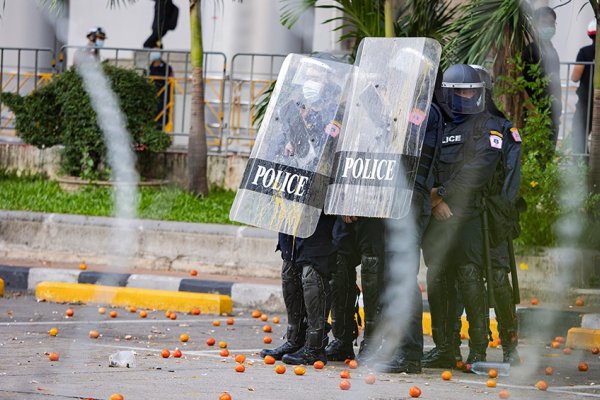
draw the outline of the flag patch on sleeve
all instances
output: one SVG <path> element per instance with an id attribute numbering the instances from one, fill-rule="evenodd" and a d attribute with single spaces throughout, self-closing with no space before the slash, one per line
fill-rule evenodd
<path id="1" fill-rule="evenodd" d="M 490 136 L 490 143 L 491 147 L 498 149 L 502 149 L 502 138 L 493 134 L 491 135 Z"/>
<path id="2" fill-rule="evenodd" d="M 522 142 L 522 140 L 520 136 L 519 132 L 517 128 L 514 127 L 510 129 L 512 136 L 515 142 L 520 143 Z"/>

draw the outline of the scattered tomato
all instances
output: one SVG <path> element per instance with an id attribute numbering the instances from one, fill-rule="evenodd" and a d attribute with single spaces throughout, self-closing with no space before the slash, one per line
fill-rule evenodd
<path id="1" fill-rule="evenodd" d="M 211 337 L 207 339 L 206 342 L 208 346 L 213 346 L 216 342 L 217 341 L 213 338 Z"/>
<path id="2" fill-rule="evenodd" d="M 220 320 L 214 320 L 212 323 L 213 326 L 220 326 L 221 323 Z"/>
<path id="3" fill-rule="evenodd" d="M 509 399 L 510 397 L 510 392 L 507 390 L 501 390 L 498 394 L 499 398 L 502 399 Z"/>
<path id="4" fill-rule="evenodd" d="M 457 369 L 461 370 L 465 368 L 465 363 L 461 360 L 456 362 L 456 369 Z"/>
<path id="5" fill-rule="evenodd" d="M 129 308 L 129 312 L 132 313 L 136 313 L 137 311 L 137 307 L 135 306 L 130 306 Z"/>
<path id="6" fill-rule="evenodd" d="M 305 374 L 306 370 L 305 367 L 301 366 L 296 366 L 294 369 L 294 373 L 297 375 L 301 376 Z"/>
<path id="7" fill-rule="evenodd" d="M 181 342 L 185 342 L 184 343 L 189 341 L 189 335 L 184 333 L 185 334 L 181 334 L 179 339 L 180 339 Z"/>
<path id="8" fill-rule="evenodd" d="M 322 361 L 318 360 L 320 361 L 315 361 L 313 365 L 314 368 L 317 369 L 322 369 L 324 368 L 324 364 L 323 361 Z"/>
<path id="9" fill-rule="evenodd" d="M 409 390 L 409 395 L 414 398 L 416 398 L 420 397 L 421 393 L 421 389 L 416 386 L 412 386 Z"/>
<path id="10" fill-rule="evenodd" d="M 228 318 L 226 321 L 227 325 L 234 325 L 234 319 L 232 318 Z"/>
<path id="11" fill-rule="evenodd" d="M 275 324 L 279 324 L 280 322 L 280 318 L 276 316 L 272 318 L 272 322 Z"/>
<path id="12" fill-rule="evenodd" d="M 257 310 L 253 310 L 255 311 L 252 311 L 251 316 L 254 318 L 258 318 L 263 314 L 259 311 Z"/>
<path id="13" fill-rule="evenodd" d="M 561 336 L 556 336 L 554 340 L 557 341 L 562 344 L 563 342 L 564 344 L 566 340 L 565 337 Z"/>
<path id="14" fill-rule="evenodd" d="M 566 347 L 563 349 L 563 353 L 566 355 L 570 355 L 572 353 L 572 349 L 568 347 Z"/>
<path id="15" fill-rule="evenodd" d="M 263 332 L 268 333 L 272 332 L 272 329 L 270 325 L 266 325 L 264 326 L 263 327 Z"/>
<path id="16" fill-rule="evenodd" d="M 548 386 L 548 385 L 545 381 L 541 380 L 535 384 L 535 386 L 538 390 L 545 391 L 547 390 Z"/>
<path id="17" fill-rule="evenodd" d="M 533 297 L 532 299 L 531 297 L 531 305 L 538 305 L 539 303 L 539 299 L 537 297 Z"/>
<path id="18" fill-rule="evenodd" d="M 59 354 L 55 352 L 50 352 L 48 355 L 49 360 L 52 361 L 58 361 L 59 359 Z"/>
<path id="19" fill-rule="evenodd" d="M 79 265 L 79 269 L 81 270 L 85 270 L 87 269 L 87 265 L 84 263 L 80 263 Z"/>
<path id="20" fill-rule="evenodd" d="M 228 357 L 229 355 L 230 354 L 228 349 L 222 349 L 220 352 L 220 356 L 223 357 Z"/>
<path id="21" fill-rule="evenodd" d="M 348 365 L 348 368 L 353 369 L 354 369 L 358 368 L 358 364 L 357 360 L 350 360 L 347 365 Z"/>
<path id="22" fill-rule="evenodd" d="M 106 313 L 106 309 L 103 307 L 99 307 L 98 310 L 99 314 L 103 314 L 102 315 Z"/>
<path id="23" fill-rule="evenodd" d="M 268 316 L 265 314 L 261 314 L 260 319 L 262 320 L 260 321 L 266 322 L 268 320 Z"/>
<path id="24" fill-rule="evenodd" d="M 263 342 L 266 344 L 268 344 L 272 343 L 272 338 L 270 336 L 266 336 L 263 338 Z"/>
<path id="25" fill-rule="evenodd" d="M 235 367 L 235 371 L 241 373 L 245 372 L 245 366 L 242 364 L 237 364 Z"/>
<path id="26" fill-rule="evenodd" d="M 551 367 L 549 366 L 545 368 L 545 374 L 549 376 L 552 375 L 553 375 L 554 371 L 555 370 Z"/>
<path id="27" fill-rule="evenodd" d="M 199 315 L 201 314 L 201 310 L 198 308 L 194 308 L 191 310 L 191 314 L 194 315 Z"/>
<path id="28" fill-rule="evenodd" d="M 550 348 L 556 349 L 560 348 L 560 342 L 553 340 L 555 341 L 552 341 L 550 346 L 552 347 Z"/>
<path id="29" fill-rule="evenodd" d="M 578 297 L 575 301 L 575 305 L 578 306 L 584 306 L 584 300 L 582 298 Z"/>
<path id="30" fill-rule="evenodd" d="M 350 377 L 350 371 L 346 370 L 342 370 L 340 373 L 340 378 L 345 379 L 349 379 Z"/>
<path id="31" fill-rule="evenodd" d="M 232 398 L 230 394 L 226 392 L 220 393 L 219 400 L 232 400 Z"/>
<path id="32" fill-rule="evenodd" d="M 223 341 L 220 341 L 219 343 L 219 347 L 223 349 L 223 348 L 227 348 L 228 344 L 227 346 L 227 342 Z"/>
<path id="33" fill-rule="evenodd" d="M 172 320 L 176 320 L 177 318 L 177 314 L 173 312 L 171 314 L 170 312 L 169 318 Z"/>
<path id="34" fill-rule="evenodd" d="M 376 376 L 372 374 L 368 374 L 365 379 L 365 383 L 370 385 L 375 383 L 376 379 Z"/>
<path id="35" fill-rule="evenodd" d="M 113 310 L 111 312 L 110 310 L 109 316 L 112 318 L 116 318 L 118 315 L 117 311 Z"/>
<path id="36" fill-rule="evenodd" d="M 123 395 L 118 393 L 115 393 L 110 396 L 109 400 L 124 400 L 124 396 Z"/>
<path id="37" fill-rule="evenodd" d="M 442 379 L 447 381 L 451 380 L 452 376 L 452 372 L 447 370 L 442 372 L 441 377 Z"/>
<path id="38" fill-rule="evenodd" d="M 340 382 L 339 386 L 341 390 L 349 390 L 351 388 L 351 384 L 347 379 L 346 381 L 345 379 Z"/>
<path id="39" fill-rule="evenodd" d="M 580 362 L 578 365 L 578 370 L 582 372 L 584 372 L 588 371 L 588 364 L 585 362 Z"/>
<path id="40" fill-rule="evenodd" d="M 491 388 L 495 388 L 497 384 L 495 379 L 488 379 L 486 383 L 486 386 Z"/>
<path id="41" fill-rule="evenodd" d="M 592 354 L 594 354 L 595 355 L 600 353 L 600 348 L 596 347 L 593 347 L 591 350 Z"/>
<path id="42" fill-rule="evenodd" d="M 269 355 L 265 356 L 264 361 L 265 364 L 270 365 L 275 364 L 276 359 L 272 356 Z"/>
<path id="43" fill-rule="evenodd" d="M 191 277 L 192 276 L 196 276 L 198 275 L 198 271 L 194 269 L 193 268 L 190 272 Z"/>
<path id="44" fill-rule="evenodd" d="M 275 372 L 278 374 L 284 374 L 286 371 L 286 367 L 284 365 L 280 364 L 275 367 Z"/>
<path id="45" fill-rule="evenodd" d="M 67 317 L 73 317 L 74 313 L 74 310 L 70 308 L 68 309 L 67 309 L 65 313 Z"/>
<path id="46" fill-rule="evenodd" d="M 243 354 L 239 354 L 235 356 L 235 360 L 236 362 L 241 364 L 242 362 L 243 364 L 246 359 L 246 356 Z"/>
<path id="47" fill-rule="evenodd" d="M 164 358 L 169 358 L 170 354 L 170 351 L 167 349 L 163 349 L 161 352 L 161 356 Z"/>
<path id="48" fill-rule="evenodd" d="M 498 374 L 498 371 L 495 369 L 491 368 L 490 370 L 489 368 L 488 374 L 489 378 L 497 378 Z"/>
<path id="49" fill-rule="evenodd" d="M 97 339 L 99 336 L 99 332 L 95 330 L 91 330 L 89 333 L 89 337 L 95 339 Z"/>
<path id="50" fill-rule="evenodd" d="M 182 357 L 182 353 L 177 347 L 173 353 L 173 357 L 176 358 L 180 358 Z"/>
<path id="51" fill-rule="evenodd" d="M 54 327 L 52 328 L 48 331 L 48 333 L 49 335 L 54 337 L 57 336 L 58 332 L 58 328 Z"/>

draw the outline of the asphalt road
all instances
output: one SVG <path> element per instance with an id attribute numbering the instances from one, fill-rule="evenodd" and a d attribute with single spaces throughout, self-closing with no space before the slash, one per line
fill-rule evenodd
<path id="1" fill-rule="evenodd" d="M 127 400 L 138 399 L 218 399 L 221 392 L 228 391 L 234 399 L 409 399 L 409 387 L 418 386 L 422 392 L 421 399 L 498 399 L 501 389 L 509 389 L 511 399 L 567 399 L 600 398 L 600 358 L 589 351 L 575 350 L 568 356 L 559 349 L 552 349 L 540 342 L 521 343 L 523 365 L 512 369 L 509 377 L 498 377 L 496 389 L 485 386 L 489 377 L 454 371 L 451 381 L 442 381 L 441 370 L 429 369 L 418 375 L 376 373 L 376 382 L 371 385 L 365 383 L 365 377 L 373 372 L 365 365 L 351 371 L 351 390 L 343 391 L 339 388 L 341 371 L 348 368 L 342 363 L 329 363 L 322 371 L 307 366 L 305 376 L 296 376 L 290 365 L 284 375 L 275 374 L 274 365 L 265 365 L 257 353 L 264 347 L 263 338 L 268 335 L 274 340 L 270 346 L 280 345 L 285 328 L 285 317 L 281 316 L 281 323 L 265 322 L 251 317 L 249 310 L 235 310 L 233 325 L 226 325 L 227 317 L 178 315 L 176 320 L 167 319 L 162 311 L 149 312 L 145 320 L 125 309 L 113 309 L 119 313 L 116 318 L 109 318 L 109 307 L 104 315 L 99 314 L 97 306 L 38 303 L 33 296 L 9 294 L 0 300 L 0 399 L 108 399 L 112 393 L 122 393 Z M 136 368 L 108 368 L 109 355 L 121 350 L 134 350 L 136 354 Z M 246 354 L 245 373 L 236 372 L 233 355 Z M 161 358 L 161 350 L 167 348 L 173 351 L 177 347 L 184 353 L 181 358 Z M 495 362 L 501 359 L 501 350 L 489 348 L 488 359 Z M 534 384 L 542 378 L 550 385 L 546 392 L 535 389 Z M 220 357 L 219 341 L 225 341 L 231 356 Z M 48 352 L 59 352 L 60 361 L 50 362 Z M 578 365 L 582 360 L 589 364 L 588 372 L 579 372 Z M 95 340 L 89 337 L 89 330 L 97 330 L 101 336 Z M 268 323 L 274 330 L 271 334 L 263 333 L 263 326 Z M 544 371 L 547 366 L 554 367 L 554 375 L 546 376 Z M 70 306 L 75 312 L 73 317 L 65 318 L 65 312 Z M 205 341 L 211 336 L 218 343 L 211 348 Z M 179 342 L 180 334 L 189 334 L 188 343 Z M 59 330 L 54 338 L 47 333 L 53 326 Z M 426 337 L 426 348 L 432 348 L 431 338 Z M 220 320 L 220 326 L 213 326 L 214 320 Z M 467 352 L 466 343 L 463 347 L 463 356 Z"/>

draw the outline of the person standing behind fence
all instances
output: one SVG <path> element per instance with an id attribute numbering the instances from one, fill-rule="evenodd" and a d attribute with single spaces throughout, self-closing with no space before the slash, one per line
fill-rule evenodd
<path id="1" fill-rule="evenodd" d="M 556 32 L 556 13 L 551 7 L 542 7 L 535 10 L 533 23 L 536 29 L 536 38 L 526 48 L 523 53 L 522 57 L 525 64 L 525 79 L 530 82 L 534 80 L 530 66 L 538 63 L 540 67 L 541 77 L 547 77 L 549 80 L 547 88 L 542 92 L 541 96 L 547 98 L 551 98 L 551 106 L 550 115 L 552 123 L 549 137 L 555 148 L 557 141 L 562 109 L 561 96 L 560 67 L 560 60 L 558 54 L 551 41 Z M 534 96 L 533 91 L 527 91 L 530 97 Z"/>
<path id="2" fill-rule="evenodd" d="M 157 124 L 157 128 L 168 132 L 171 125 L 171 85 L 170 78 L 174 77 L 172 67 L 165 62 L 162 58 L 162 44 L 158 41 L 156 45 L 149 54 L 150 65 L 149 66 L 149 76 L 153 83 L 156 89 L 157 100 L 155 120 Z"/>
<path id="3" fill-rule="evenodd" d="M 88 32 L 86 36 L 88 42 L 86 48 L 82 48 L 78 49 L 75 53 L 74 58 L 75 63 L 81 62 L 88 57 L 93 56 L 96 61 L 100 61 L 99 49 L 103 47 L 105 39 L 107 38 L 106 33 L 101 27 L 92 27 Z"/>
<path id="4" fill-rule="evenodd" d="M 586 143 L 591 128 L 593 104 L 593 91 L 590 91 L 592 81 L 591 78 L 592 65 L 588 64 L 576 64 L 573 69 L 571 76 L 571 80 L 579 83 L 576 93 L 578 97 L 575 113 L 573 119 L 573 130 L 572 134 L 573 146 L 573 153 L 586 153 L 587 148 Z M 594 62 L 595 58 L 595 44 L 597 25 L 596 19 L 593 19 L 588 26 L 587 30 L 587 34 L 592 40 L 592 44 L 582 47 L 579 51 L 576 58 L 576 62 Z"/>

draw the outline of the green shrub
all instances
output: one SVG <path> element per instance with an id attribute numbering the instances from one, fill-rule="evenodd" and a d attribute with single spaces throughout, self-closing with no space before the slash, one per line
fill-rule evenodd
<path id="1" fill-rule="evenodd" d="M 528 66 L 533 81 L 526 81 L 523 72 L 526 65 L 518 58 L 510 62 L 517 72 L 517 78 L 503 77 L 499 78 L 502 95 L 513 95 L 527 90 L 534 94 L 523 103 L 524 126 L 518 128 L 523 139 L 521 150 L 521 177 L 520 194 L 527 204 L 527 210 L 520 216 L 521 234 L 517 241 L 520 245 L 541 246 L 553 246 L 557 244 L 556 226 L 559 219 L 567 215 L 578 217 L 583 223 L 582 233 L 579 244 L 591 248 L 597 248 L 600 243 L 598 236 L 598 229 L 600 218 L 600 196 L 589 193 L 585 190 L 587 167 L 582 163 L 574 165 L 574 161 L 556 152 L 549 138 L 551 123 L 550 112 L 552 99 L 541 95 L 548 84 L 548 79 L 542 76 L 539 66 L 535 65 Z M 583 189 L 581 201 L 576 204 L 572 204 L 561 197 L 561 192 L 573 191 L 572 187 L 566 188 L 575 181 L 575 186 Z M 564 180 L 567 176 L 572 181 L 567 184 Z"/>
<path id="2" fill-rule="evenodd" d="M 75 70 L 71 68 L 53 79 L 46 87 L 39 89 L 24 97 L 11 94 L 3 94 L 2 99 L 16 114 L 18 132 L 25 142 L 40 147 L 62 144 L 64 148 L 61 159 L 61 168 L 64 173 L 88 179 L 106 179 L 109 172 L 106 163 L 106 149 L 101 131 L 97 123 L 95 114 L 88 96 L 84 89 L 82 80 Z M 135 149 L 154 152 L 162 151 L 170 145 L 170 137 L 157 129 L 153 119 L 156 107 L 155 89 L 151 83 L 134 71 L 129 69 L 103 64 L 103 68 L 119 101 Z"/>

